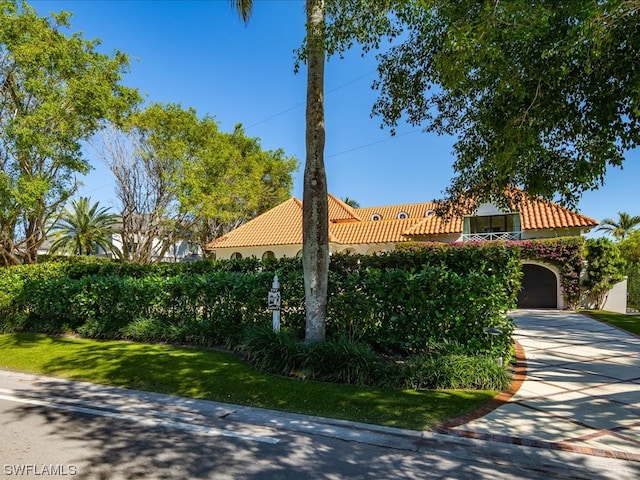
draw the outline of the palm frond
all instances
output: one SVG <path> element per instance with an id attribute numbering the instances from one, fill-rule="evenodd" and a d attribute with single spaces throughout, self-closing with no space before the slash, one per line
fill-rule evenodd
<path id="1" fill-rule="evenodd" d="M 114 228 L 119 222 L 119 216 L 108 212 L 108 208 L 100 208 L 99 201 L 91 205 L 89 199 L 84 196 L 77 200 L 71 200 L 70 204 L 52 226 L 50 231 L 53 237 L 53 242 L 49 249 L 50 254 L 59 253 L 74 255 L 89 255 L 100 249 L 106 252 L 113 252 L 114 248 L 111 241 L 111 237 L 114 232 Z"/>
<path id="2" fill-rule="evenodd" d="M 231 6 L 232 4 L 232 9 L 236 10 L 242 20 L 247 25 L 252 14 L 253 6 L 253 0 L 230 0 Z"/>

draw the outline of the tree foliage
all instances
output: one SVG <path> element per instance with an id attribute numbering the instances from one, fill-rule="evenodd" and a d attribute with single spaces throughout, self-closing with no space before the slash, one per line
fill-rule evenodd
<path id="1" fill-rule="evenodd" d="M 626 274 L 628 278 L 627 289 L 628 300 L 629 304 L 636 307 L 640 306 L 640 230 L 636 230 L 631 233 L 619 243 L 619 247 L 622 258 L 627 262 Z"/>
<path id="2" fill-rule="evenodd" d="M 83 39 L 78 32 L 67 37 L 62 30 L 69 28 L 70 14 L 63 12 L 42 18 L 26 3 L 15 0 L 2 0 L 0 4 L 0 263 L 7 265 L 35 261 L 38 248 L 45 239 L 47 221 L 64 203 L 76 188 L 75 174 L 88 172 L 90 166 L 81 154 L 81 141 L 88 139 L 97 129 L 104 118 L 120 119 L 139 98 L 136 91 L 119 84 L 122 74 L 128 69 L 128 58 L 117 50 L 112 56 L 96 52 L 100 41 Z"/>
<path id="3" fill-rule="evenodd" d="M 108 208 L 99 206 L 99 202 L 91 204 L 89 198 L 82 197 L 76 200 L 71 200 L 70 204 L 52 226 L 51 231 L 54 240 L 49 249 L 50 254 L 61 253 L 75 255 L 91 255 L 101 251 L 107 253 L 114 252 L 112 236 L 115 232 L 115 227 L 119 221 L 119 216 L 108 212 Z"/>
<path id="4" fill-rule="evenodd" d="M 161 259 L 170 248 L 178 242 L 186 239 L 191 243 L 203 247 L 212 240 L 288 198 L 292 187 L 292 173 L 297 167 L 297 160 L 285 155 L 282 150 L 262 151 L 259 139 L 246 136 L 239 124 L 231 134 L 219 131 L 217 123 L 212 117 L 199 118 L 194 108 L 184 109 L 178 104 L 156 104 L 132 114 L 121 129 L 113 128 L 105 130 L 99 149 L 100 154 L 115 175 L 122 219 L 121 230 L 123 259 L 145 264 Z"/>
<path id="5" fill-rule="evenodd" d="M 594 239 L 588 239 L 585 244 L 586 248 L 586 252 L 585 259 L 587 263 L 586 272 L 586 277 L 583 282 L 583 285 L 596 303 L 596 308 L 601 308 L 605 301 L 607 292 L 617 283 L 624 279 L 624 271 L 626 264 L 620 253 L 617 245 L 605 237 Z"/>
<path id="6" fill-rule="evenodd" d="M 624 259 L 629 263 L 634 262 L 640 263 L 640 230 L 636 230 L 623 239 L 619 245 L 620 252 Z"/>
<path id="7" fill-rule="evenodd" d="M 133 114 L 121 130 L 111 126 L 102 132 L 99 153 L 116 178 L 116 195 L 119 201 L 121 222 L 118 229 L 121 245 L 121 255 L 124 260 L 139 263 L 148 263 L 163 256 L 175 239 L 184 233 L 186 217 L 180 210 L 176 198 L 177 192 L 176 187 L 182 159 L 180 141 L 173 138 L 175 132 L 179 132 L 180 125 L 184 126 L 180 108 L 165 107 L 155 104 Z M 168 131 L 175 128 L 172 134 Z"/>
<path id="8" fill-rule="evenodd" d="M 282 149 L 270 150 L 263 150 L 259 138 L 248 137 L 239 123 L 232 133 L 217 132 L 206 137 L 208 145 L 191 161 L 185 163 L 184 173 L 180 182 L 179 197 L 183 209 L 191 214 L 194 220 L 193 231 L 195 242 L 202 246 L 284 201 L 290 196 L 293 185 L 293 173 L 298 167 L 298 161 L 293 157 L 288 157 Z"/>
<path id="9" fill-rule="evenodd" d="M 360 203 L 356 200 L 350 197 L 347 196 L 342 198 L 341 197 L 341 201 L 353 208 L 360 208 Z"/>
<path id="10" fill-rule="evenodd" d="M 608 166 L 623 166 L 625 152 L 637 146 L 640 139 L 640 2 L 615 0 L 534 0 L 492 1 L 460 0 L 387 1 L 377 7 L 366 0 L 349 0 L 344 4 L 357 4 L 362 10 L 334 23 L 336 31 L 328 30 L 339 41 L 344 41 L 344 30 L 363 31 L 358 22 L 363 19 L 383 28 L 357 38 L 368 49 L 380 46 L 380 33 L 399 37 L 393 47 L 379 55 L 379 79 L 374 86 L 381 92 L 373 110 L 392 131 L 402 121 L 424 126 L 427 130 L 456 136 L 454 167 L 457 174 L 445 192 L 451 206 L 466 196 L 477 200 L 490 198 L 512 186 L 521 187 L 529 194 L 551 199 L 556 196 L 566 205 L 575 206 L 582 193 L 602 185 Z M 395 30 L 377 19 L 382 11 Z"/>

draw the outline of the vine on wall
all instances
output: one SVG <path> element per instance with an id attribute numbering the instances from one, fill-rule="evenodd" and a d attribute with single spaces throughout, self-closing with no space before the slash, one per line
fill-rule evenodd
<path id="1" fill-rule="evenodd" d="M 581 296 L 581 290 L 580 277 L 584 262 L 584 249 L 585 241 L 583 237 L 560 237 L 554 238 L 516 241 L 508 243 L 520 249 L 522 259 L 532 260 L 550 264 L 556 267 L 560 273 L 562 291 L 566 306 L 572 309 L 577 307 Z"/>

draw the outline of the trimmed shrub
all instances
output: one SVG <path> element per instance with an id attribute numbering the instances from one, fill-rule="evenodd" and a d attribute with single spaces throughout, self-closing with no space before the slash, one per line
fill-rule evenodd
<path id="1" fill-rule="evenodd" d="M 370 346 L 362 343 L 354 343 L 346 338 L 339 338 L 325 342 L 311 344 L 306 349 L 302 375 L 305 378 L 321 381 L 362 385 L 374 383 L 374 374 L 377 364 L 377 358 Z"/>
<path id="2" fill-rule="evenodd" d="M 628 277 L 628 283 L 627 287 L 628 301 L 629 305 L 636 308 L 640 307 L 640 262 L 636 262 L 628 264 L 626 272 Z"/>
<path id="3" fill-rule="evenodd" d="M 396 388 L 421 390 L 422 389 L 471 389 L 502 390 L 508 387 L 511 380 L 508 371 L 497 362 L 496 358 L 487 356 L 472 356 L 456 354 L 433 356 L 417 356 L 407 359 L 398 370 L 395 384 Z"/>
<path id="4" fill-rule="evenodd" d="M 251 329 L 247 333 L 241 350 L 247 361 L 262 371 L 317 381 L 364 385 L 389 388 L 421 390 L 426 389 L 478 389 L 501 390 L 509 386 L 510 380 L 509 372 L 497 362 L 496 357 L 445 353 L 429 355 L 417 355 L 404 358 L 385 359 L 375 354 L 368 345 L 354 343 L 345 338 L 310 345 L 306 345 L 287 332 L 274 333 L 270 327 L 263 326 Z"/>
<path id="5" fill-rule="evenodd" d="M 587 264 L 586 277 L 583 282 L 583 286 L 594 301 L 597 308 L 602 308 L 607 292 L 617 283 L 623 280 L 626 264 L 625 260 L 621 257 L 618 246 L 609 239 L 602 237 L 595 239 L 588 239 L 586 243 L 586 258 Z"/>

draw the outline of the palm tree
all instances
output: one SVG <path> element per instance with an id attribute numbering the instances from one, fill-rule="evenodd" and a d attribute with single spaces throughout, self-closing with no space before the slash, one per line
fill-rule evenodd
<path id="1" fill-rule="evenodd" d="M 601 223 L 595 231 L 603 231 L 611 235 L 616 239 L 624 240 L 626 236 L 640 224 L 640 216 L 632 216 L 625 212 L 618 212 L 618 219 L 616 222 L 614 219 L 608 218 L 603 219 Z"/>
<path id="2" fill-rule="evenodd" d="M 324 69 L 326 49 L 325 44 L 325 0 L 307 0 L 305 5 L 307 24 L 306 52 L 307 74 L 306 128 L 306 157 L 303 183 L 303 262 L 305 293 L 306 319 L 305 343 L 324 341 L 326 334 L 326 314 L 329 259 L 328 213 L 327 186 L 324 158 L 325 131 L 324 124 Z M 230 0 L 233 8 L 238 12 L 244 22 L 248 22 L 252 12 L 253 0 Z"/>
<path id="3" fill-rule="evenodd" d="M 342 198 L 341 197 L 341 201 L 353 208 L 360 208 L 360 205 L 358 201 L 347 196 Z"/>
<path id="4" fill-rule="evenodd" d="M 77 200 L 71 200 L 70 204 L 52 226 L 51 230 L 54 240 L 49 250 L 50 253 L 65 253 L 75 255 L 90 255 L 101 249 L 106 252 L 116 251 L 110 239 L 119 220 L 119 216 L 107 212 L 108 208 L 99 208 L 99 201 L 90 206 L 89 198 L 82 197 Z"/>

